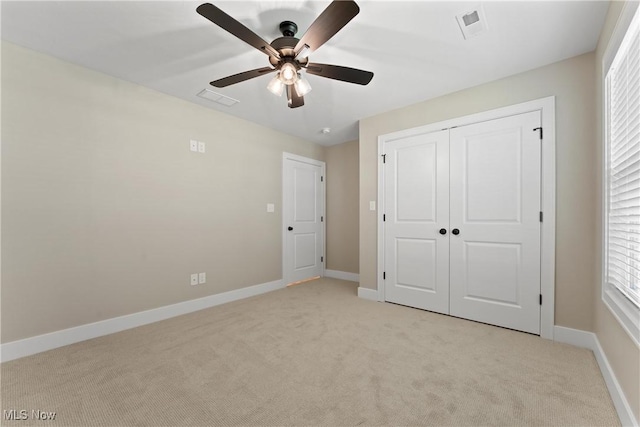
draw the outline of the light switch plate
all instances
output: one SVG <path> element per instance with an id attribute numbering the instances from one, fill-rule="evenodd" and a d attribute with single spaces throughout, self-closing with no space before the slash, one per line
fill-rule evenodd
<path id="1" fill-rule="evenodd" d="M 206 273 L 204 272 L 198 274 L 198 282 L 199 284 L 203 284 L 206 283 Z"/>
<path id="2" fill-rule="evenodd" d="M 374 201 L 370 201 L 369 208 L 370 211 L 375 211 L 376 209 L 376 202 Z"/>
<path id="3" fill-rule="evenodd" d="M 272 213 L 275 212 L 275 207 L 273 203 L 268 203 L 267 206 L 267 211 L 268 213 Z"/>
<path id="4" fill-rule="evenodd" d="M 201 153 L 205 153 L 206 149 L 206 145 L 205 142 L 198 142 L 198 152 Z"/>
<path id="5" fill-rule="evenodd" d="M 191 285 L 197 285 L 198 283 L 198 274 L 196 273 L 192 274 L 191 273 L 190 280 Z"/>
<path id="6" fill-rule="evenodd" d="M 198 141 L 194 140 L 190 140 L 190 151 L 195 152 L 199 151 L 198 150 Z"/>

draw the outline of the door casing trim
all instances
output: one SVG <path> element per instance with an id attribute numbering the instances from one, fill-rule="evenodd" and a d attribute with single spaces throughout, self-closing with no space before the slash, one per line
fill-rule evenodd
<path id="1" fill-rule="evenodd" d="M 383 156 L 386 143 L 401 138 L 438 131 L 454 127 L 468 125 L 534 111 L 540 111 L 543 133 L 541 161 L 541 207 L 544 217 L 541 227 L 541 287 L 542 301 L 540 317 L 540 337 L 553 340 L 554 336 L 555 288 L 555 250 L 556 206 L 556 165 L 555 96 L 543 98 L 425 125 L 378 136 L 378 189 L 377 236 L 377 296 L 380 303 L 385 301 L 385 283 L 383 279 L 384 267 L 384 227 L 383 218 L 385 202 L 384 197 L 384 179 Z"/>

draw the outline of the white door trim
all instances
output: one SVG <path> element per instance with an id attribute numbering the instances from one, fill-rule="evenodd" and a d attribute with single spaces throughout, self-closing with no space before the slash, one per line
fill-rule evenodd
<path id="1" fill-rule="evenodd" d="M 326 164 L 325 162 L 285 152 L 283 152 L 282 163 L 282 201 L 281 220 L 282 232 L 281 236 L 282 246 L 282 271 L 283 283 L 287 284 L 290 283 L 287 273 L 287 224 L 285 224 L 285 209 L 289 202 L 287 192 L 285 186 L 285 161 L 292 160 L 321 167 L 321 173 L 324 178 L 323 184 L 320 188 L 321 194 L 321 215 L 326 218 Z M 321 265 L 321 276 L 325 277 L 326 255 L 326 221 L 322 221 L 321 243 L 322 247 L 321 253 L 324 260 Z"/>
<path id="2" fill-rule="evenodd" d="M 412 135 L 438 131 L 458 126 L 462 126 L 519 114 L 534 111 L 541 111 L 541 122 L 544 132 L 544 136 L 542 144 L 541 203 L 541 208 L 544 214 L 541 230 L 541 291 L 543 303 L 541 307 L 540 337 L 553 340 L 554 324 L 555 290 L 555 248 L 556 188 L 555 111 L 555 95 L 540 99 L 443 121 L 387 134 L 378 136 L 378 232 L 377 246 L 378 250 L 377 277 L 378 301 L 384 301 L 384 226 L 383 222 L 384 192 L 384 178 L 383 157 L 385 144 L 400 138 L 405 138 Z"/>

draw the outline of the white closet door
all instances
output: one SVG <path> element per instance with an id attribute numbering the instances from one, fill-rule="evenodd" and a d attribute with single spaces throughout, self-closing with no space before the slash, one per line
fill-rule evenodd
<path id="1" fill-rule="evenodd" d="M 449 309 L 449 246 L 448 221 L 449 199 L 448 130 L 402 138 L 386 144 L 385 184 L 385 268 L 386 272 L 384 300 L 446 314 Z M 443 235 L 439 233 L 440 228 L 448 232 Z"/>
<path id="2" fill-rule="evenodd" d="M 540 125 L 540 112 L 532 112 L 452 129 L 450 135 L 450 225 L 452 232 L 450 239 L 450 314 L 456 316 L 537 334 L 540 332 L 540 308 L 539 304 L 540 284 L 540 189 L 541 143 L 537 129 Z"/>

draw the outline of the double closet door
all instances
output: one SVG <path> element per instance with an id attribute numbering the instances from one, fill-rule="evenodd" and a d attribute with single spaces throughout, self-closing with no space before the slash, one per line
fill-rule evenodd
<path id="1" fill-rule="evenodd" d="M 540 254 L 541 146 L 539 133 L 533 130 L 540 127 L 540 112 L 536 111 L 436 132 L 406 136 L 385 143 L 384 184 L 384 296 L 387 301 L 536 334 L 540 334 Z"/>

